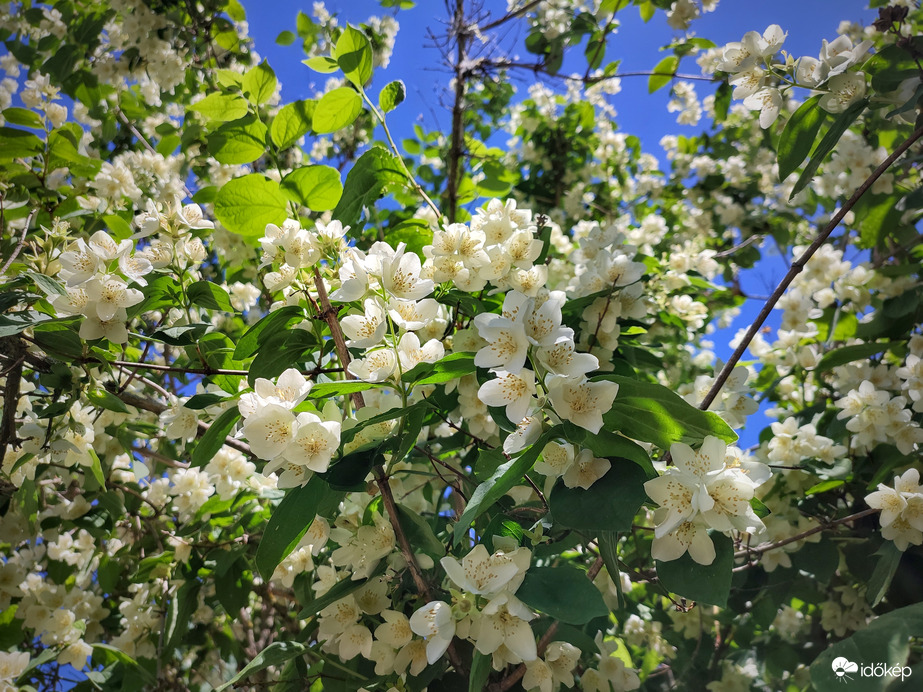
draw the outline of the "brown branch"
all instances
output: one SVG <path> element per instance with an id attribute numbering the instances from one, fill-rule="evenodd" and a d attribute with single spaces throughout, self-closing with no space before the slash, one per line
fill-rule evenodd
<path id="1" fill-rule="evenodd" d="M 733 370 L 773 309 L 794 279 L 803 269 L 811 257 L 827 240 L 832 232 L 863 195 L 893 163 L 923 136 L 923 127 L 920 127 L 874 170 L 818 235 L 812 243 L 792 265 L 785 276 L 775 289 L 726 363 L 709 391 L 698 407 L 702 410 L 707 410 L 730 376 Z"/>
<path id="2" fill-rule="evenodd" d="M 447 207 L 446 213 L 449 223 L 454 223 L 456 219 L 460 167 L 462 159 L 464 135 L 465 85 L 471 70 L 466 66 L 467 41 L 470 35 L 465 27 L 464 0 L 456 0 L 452 29 L 456 42 L 456 54 L 454 66 L 454 98 L 452 110 L 451 142 L 448 154 L 446 191 Z"/>
<path id="3" fill-rule="evenodd" d="M 482 27 L 478 27 L 478 30 L 482 32 L 488 31 L 497 27 L 512 19 L 519 17 L 527 13 L 539 5 L 542 0 L 533 0 L 522 7 L 512 11 L 497 20 L 493 21 Z"/>
<path id="4" fill-rule="evenodd" d="M 759 557 L 764 553 L 801 540 L 807 537 L 836 526 L 863 518 L 879 511 L 878 509 L 871 508 L 834 520 L 819 525 L 795 535 L 773 543 L 768 543 L 738 551 L 734 555 L 735 559 L 743 557 L 749 558 L 753 556 Z M 747 564 L 742 567 L 748 567 Z"/>

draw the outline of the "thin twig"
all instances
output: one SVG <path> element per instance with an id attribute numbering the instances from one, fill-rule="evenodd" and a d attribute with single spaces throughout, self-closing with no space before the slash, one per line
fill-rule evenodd
<path id="1" fill-rule="evenodd" d="M 497 20 L 493 21 L 482 27 L 478 27 L 479 32 L 485 32 L 495 28 L 514 18 L 524 15 L 539 5 L 542 0 L 533 0 L 520 8 L 512 11 Z"/>
<path id="2" fill-rule="evenodd" d="M 768 299 L 739 344 L 725 364 L 711 388 L 699 406 L 700 410 L 707 410 L 730 376 L 733 370 L 773 309 L 794 279 L 803 269 L 811 257 L 827 240 L 832 232 L 863 195 L 893 163 L 911 147 L 923 134 L 923 126 L 916 130 L 880 165 L 872 173 L 853 194 L 799 258 L 793 262 L 787 273 Z"/>
<path id="3" fill-rule="evenodd" d="M 13 250 L 10 256 L 6 261 L 0 271 L 0 277 L 3 276 L 19 254 L 24 246 L 29 229 L 37 213 L 38 209 L 33 209 L 28 216 L 20 238 L 17 244 Z"/>

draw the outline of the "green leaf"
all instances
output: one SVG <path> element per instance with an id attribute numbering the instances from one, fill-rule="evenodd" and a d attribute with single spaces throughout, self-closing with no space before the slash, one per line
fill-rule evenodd
<path id="1" fill-rule="evenodd" d="M 671 390 L 659 384 L 643 382 L 622 376 L 606 375 L 599 378 L 618 383 L 619 390 L 611 410 L 603 416 L 606 429 L 620 431 L 634 439 L 652 443 L 666 450 L 675 442 L 683 442 L 695 446 L 699 445 L 707 435 L 715 436 L 729 443 L 736 442 L 737 436 L 729 426 L 715 413 L 701 410 L 691 405 Z"/>
<path id="2" fill-rule="evenodd" d="M 672 55 L 664 58 L 656 65 L 652 71 L 654 74 L 650 75 L 648 82 L 648 87 L 649 93 L 654 93 L 668 84 L 674 77 L 679 64 L 679 57 Z"/>
<path id="3" fill-rule="evenodd" d="M 295 322 L 301 322 L 304 318 L 304 311 L 299 306 L 285 306 L 268 314 L 247 330 L 238 342 L 234 352 L 234 360 L 240 360 L 249 357 L 256 353 L 262 344 L 273 334 L 286 330 Z"/>
<path id="4" fill-rule="evenodd" d="M 281 192 L 279 184 L 258 173 L 254 173 L 228 181 L 218 192 L 215 199 L 214 208 L 215 217 L 231 232 L 247 237 L 258 238 L 264 234 L 266 225 L 270 223 L 280 225 L 287 217 L 287 200 Z"/>
<path id="5" fill-rule="evenodd" d="M 816 95 L 803 103 L 788 120 L 780 137 L 777 154 L 779 173 L 779 179 L 783 181 L 796 170 L 808 155 L 815 144 L 817 133 L 826 116 L 825 111 L 821 110 L 818 105 L 821 95 Z"/>
<path id="6" fill-rule="evenodd" d="M 288 30 L 283 30 L 285 31 L 280 32 L 274 41 L 279 45 L 284 46 L 290 45 L 295 42 L 296 36 L 293 32 Z"/>
<path id="7" fill-rule="evenodd" d="M 93 479 L 99 488 L 105 488 L 105 477 L 102 470 L 101 461 L 93 448 L 87 450 L 90 456 L 92 461 L 90 468 Z"/>
<path id="8" fill-rule="evenodd" d="M 492 507 L 496 501 L 522 480 L 524 476 L 532 467 L 547 442 L 560 434 L 560 428 L 556 426 L 543 433 L 533 445 L 517 456 L 500 465 L 492 475 L 478 486 L 472 495 L 462 515 L 455 526 L 454 543 L 457 545 L 466 540 L 468 527 L 482 514 Z"/>
<path id="9" fill-rule="evenodd" d="M 408 538 L 415 551 L 420 551 L 437 561 L 446 555 L 446 549 L 442 541 L 437 538 L 430 524 L 418 514 L 405 506 L 396 505 L 401 526 Z"/>
<path id="10" fill-rule="evenodd" d="M 173 658 L 173 649 L 178 646 L 187 632 L 190 618 L 197 607 L 198 595 L 200 584 L 193 580 L 186 580 L 178 589 L 176 594 L 169 600 L 163 625 L 164 642 L 163 655 L 168 658 Z"/>
<path id="11" fill-rule="evenodd" d="M 655 561 L 658 578 L 669 591 L 686 598 L 705 604 L 726 607 L 731 585 L 734 549 L 731 539 L 721 534 L 714 533 L 710 536 L 715 545 L 716 556 L 711 565 L 699 565 L 686 553 L 676 560 L 668 561 Z"/>
<path id="12" fill-rule="evenodd" d="M 863 360 L 879 353 L 889 350 L 894 345 L 891 341 L 882 343 L 873 343 L 859 344 L 837 348 L 826 353 L 815 368 L 815 372 L 821 372 L 858 360 Z"/>
<path id="13" fill-rule="evenodd" d="M 333 167 L 322 165 L 311 165 L 299 168 L 291 172 L 282 179 L 281 188 L 292 200 L 314 211 L 326 211 L 334 209 L 341 199 L 343 192 L 343 187 L 340 177 L 340 173 Z"/>
<path id="14" fill-rule="evenodd" d="M 334 396 L 339 396 L 367 390 L 380 385 L 377 383 L 355 380 L 343 380 L 345 381 L 324 382 L 315 384 L 309 393 L 309 398 L 316 399 L 327 399 Z"/>
<path id="15" fill-rule="evenodd" d="M 371 43 L 364 33 L 351 26 L 347 26 L 346 30 L 342 33 L 336 44 L 336 60 L 348 80 L 360 89 L 371 79 L 373 68 L 373 59 Z"/>
<path id="16" fill-rule="evenodd" d="M 202 280 L 194 283 L 187 290 L 187 296 L 191 303 L 207 309 L 218 310 L 231 313 L 236 312 L 230 302 L 230 297 L 226 290 L 222 287 L 206 280 Z"/>
<path id="17" fill-rule="evenodd" d="M 401 381 L 415 385 L 444 383 L 454 380 L 468 374 L 475 372 L 474 357 L 471 353 L 451 353 L 434 363 L 420 363 L 401 375 Z"/>
<path id="18" fill-rule="evenodd" d="M 291 489 L 273 511 L 260 539 L 255 558 L 255 563 L 264 580 L 268 581 L 279 563 L 292 552 L 313 522 L 322 503 L 335 494 L 324 480 L 314 475 L 306 485 Z"/>
<path id="19" fill-rule="evenodd" d="M 790 200 L 810 183 L 820 165 L 832 150 L 843 134 L 864 110 L 868 106 L 869 100 L 863 99 L 855 104 L 836 118 L 814 151 L 809 162 L 795 184 L 789 199 Z"/>
<path id="20" fill-rule="evenodd" d="M 258 654 L 238 673 L 227 682 L 219 687 L 215 692 L 222 692 L 228 689 L 257 672 L 261 671 L 271 666 L 277 666 L 299 656 L 304 655 L 307 650 L 304 644 L 294 641 L 277 641 L 270 644 Z"/>
<path id="21" fill-rule="evenodd" d="M 336 60 L 328 56 L 315 56 L 301 61 L 304 64 L 313 70 L 323 74 L 327 74 L 332 73 L 338 70 L 339 66 Z"/>
<path id="22" fill-rule="evenodd" d="M 44 142 L 34 134 L 23 130 L 2 126 L 0 130 L 0 160 L 12 160 L 18 158 L 30 157 L 42 153 L 45 147 Z"/>
<path id="23" fill-rule="evenodd" d="M 555 525 L 586 532 L 626 532 L 631 530 L 632 522 L 647 498 L 643 485 L 649 476 L 638 466 L 624 459 L 613 458 L 611 469 L 588 489 L 566 487 L 560 479 L 554 487 L 548 499 L 549 505 Z"/>
<path id="24" fill-rule="evenodd" d="M 242 22 L 246 20 L 246 12 L 239 0 L 228 0 L 226 10 L 230 18 L 236 22 Z"/>
<path id="25" fill-rule="evenodd" d="M 68 167 L 73 174 L 88 177 L 95 177 L 102 165 L 102 160 L 93 158 L 80 154 L 78 149 L 82 131 L 76 123 L 68 123 L 48 134 L 47 170 L 55 170 L 59 168 Z"/>
<path id="26" fill-rule="evenodd" d="M 270 334 L 251 364 L 248 376 L 248 380 L 252 387 L 257 378 L 263 378 L 270 379 L 278 376 L 285 370 L 301 363 L 305 360 L 304 353 L 316 347 L 317 343 L 314 335 L 302 329 L 293 329 L 288 331 Z"/>
<path id="27" fill-rule="evenodd" d="M 335 132 L 351 124 L 358 116 L 362 110 L 362 98 L 355 90 L 348 87 L 340 87 L 325 94 L 318 102 L 312 118 L 312 129 L 319 134 L 327 134 Z"/>
<path id="28" fill-rule="evenodd" d="M 225 123 L 209 136 L 207 142 L 209 151 L 218 162 L 225 164 L 234 165 L 251 163 L 261 157 L 266 151 L 267 127 L 255 116 L 249 115 L 239 119 Z"/>
<path id="29" fill-rule="evenodd" d="M 869 605 L 874 608 L 880 602 L 887 592 L 903 556 L 903 551 L 899 550 L 893 541 L 888 540 L 884 542 L 875 555 L 879 557 L 875 564 L 875 569 L 867 585 L 866 598 Z"/>
<path id="30" fill-rule="evenodd" d="M 277 81 L 276 77 L 272 69 L 264 59 L 260 64 L 247 71 L 242 80 L 242 90 L 252 105 L 260 105 L 266 103 L 271 99 L 275 92 Z"/>
<path id="31" fill-rule="evenodd" d="M 858 201 L 853 208 L 855 216 L 854 226 L 860 230 L 860 247 L 870 249 L 880 245 L 888 233 L 899 227 L 905 209 L 900 203 L 903 196 L 903 192 L 887 195 L 872 194 L 867 191 Z"/>
<path id="32" fill-rule="evenodd" d="M 635 442 L 604 428 L 595 434 L 566 420 L 563 424 L 563 437 L 571 443 L 590 449 L 596 456 L 608 458 L 620 457 L 631 461 L 639 466 L 645 473 L 648 479 L 654 478 L 658 475 L 652 464 L 649 454 Z"/>
<path id="33" fill-rule="evenodd" d="M 638 5 L 639 13 L 642 20 L 646 23 L 654 16 L 656 8 L 651 0 L 646 0 Z"/>
<path id="34" fill-rule="evenodd" d="M 923 603 L 916 603 L 884 614 L 873 620 L 863 629 L 843 640 L 833 644 L 819 654 L 811 666 L 811 681 L 817 692 L 835 692 L 844 690 L 844 680 L 833 671 L 832 662 L 841 657 L 861 665 L 880 663 L 888 667 L 905 666 L 910 652 L 910 641 L 912 637 L 923 637 Z M 848 682 L 849 692 L 883 692 L 895 679 L 889 676 L 875 677 L 851 673 Z"/>
<path id="35" fill-rule="evenodd" d="M 316 101 L 311 100 L 300 100 L 284 105 L 274 117 L 270 126 L 270 133 L 273 143 L 280 149 L 285 149 L 293 145 L 301 137 L 310 131 Z"/>
<path id="36" fill-rule="evenodd" d="M 121 650 L 106 644 L 98 643 L 92 644 L 94 663 L 100 661 L 105 666 L 114 663 L 120 664 L 126 667 L 137 682 L 145 686 L 155 686 L 157 681 L 153 675 L 133 658 Z"/>
<path id="37" fill-rule="evenodd" d="M 56 294 L 66 296 L 67 291 L 59 282 L 52 278 L 37 272 L 29 271 L 24 273 L 30 277 L 41 290 L 50 296 Z"/>
<path id="38" fill-rule="evenodd" d="M 35 112 L 26 108 L 12 107 L 2 111 L 3 117 L 7 124 L 20 126 L 43 130 L 44 126 L 41 117 Z"/>
<path id="39" fill-rule="evenodd" d="M 482 692 L 488 688 L 487 682 L 492 671 L 492 655 L 479 653 L 481 652 L 474 650 L 472 657 L 468 688 L 469 692 Z"/>
<path id="40" fill-rule="evenodd" d="M 606 617 L 609 612 L 601 594 L 583 571 L 569 566 L 559 567 L 536 567 L 530 568 L 515 596 L 530 607 L 567 624 L 582 625 L 597 617 Z"/>
<path id="41" fill-rule="evenodd" d="M 378 101 L 379 106 L 383 113 L 387 113 L 392 111 L 405 100 L 406 94 L 406 88 L 402 80 L 395 80 L 385 85 L 381 90 L 379 94 Z"/>
<path id="42" fill-rule="evenodd" d="M 346 577 L 333 586 L 321 596 L 313 600 L 300 611 L 298 615 L 299 619 L 306 619 L 315 615 L 328 606 L 358 590 L 368 582 L 368 578 L 364 578 L 356 580 Z"/>
<path id="43" fill-rule="evenodd" d="M 227 436 L 241 416 L 238 409 L 234 407 L 223 412 L 209 427 L 199 440 L 194 448 L 190 462 L 192 467 L 203 467 L 211 460 L 224 444 Z"/>
<path id="44" fill-rule="evenodd" d="M 189 110 L 198 113 L 211 122 L 227 122 L 240 119 L 248 113 L 248 105 L 246 100 L 238 94 L 213 93 L 190 106 Z"/>
<path id="45" fill-rule="evenodd" d="M 347 175 L 344 185 L 344 193 L 333 212 L 333 218 L 342 222 L 343 226 L 353 226 L 359 222 L 363 207 L 369 207 L 387 191 L 405 184 L 407 179 L 400 165 L 388 151 L 380 147 L 373 146 L 358 159 Z"/>
<path id="46" fill-rule="evenodd" d="M 87 399 L 96 407 L 127 414 L 129 411 L 124 402 L 113 394 L 102 388 L 99 388 L 86 391 Z"/>
<path id="47" fill-rule="evenodd" d="M 402 242 L 406 245 L 406 251 L 415 253 L 424 261 L 423 248 L 427 245 L 432 244 L 433 234 L 432 228 L 428 222 L 420 219 L 409 219 L 400 223 L 392 229 L 386 231 L 385 238 L 393 247 Z"/>
<path id="48" fill-rule="evenodd" d="M 597 541 L 600 555 L 603 559 L 604 563 L 612 581 L 616 588 L 619 608 L 625 608 L 625 601 L 621 583 L 618 556 L 619 534 L 616 532 L 602 531 L 598 534 Z"/>

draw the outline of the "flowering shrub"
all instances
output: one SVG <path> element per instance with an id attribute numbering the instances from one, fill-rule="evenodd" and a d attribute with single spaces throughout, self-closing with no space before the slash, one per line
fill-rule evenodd
<path id="1" fill-rule="evenodd" d="M 841 680 L 833 661 L 868 654 L 868 662 L 919 669 L 923 614 L 917 581 L 923 541 L 923 364 L 919 147 L 923 16 L 905 3 L 883 6 L 872 27 L 843 22 L 838 36 L 820 40 L 818 57 L 789 55 L 779 24 L 720 47 L 689 30 L 717 1 L 510 2 L 507 14 L 467 16 L 460 0 L 450 29 L 452 129 L 395 142 L 390 126 L 406 96 L 403 82 L 382 83 L 401 13 L 344 26 L 319 3 L 278 41 L 303 44 L 306 69 L 328 77 L 313 98 L 283 104 L 275 72 L 254 50 L 239 0 L 62 2 L 11 2 L 1 11 L 0 174 L 0 689 L 83 689 L 542 690 L 829 690 Z M 663 138 L 667 167 L 617 126 L 618 61 L 607 60 L 608 40 L 632 6 L 646 22 L 661 11 L 680 37 L 648 76 L 651 92 L 668 87 L 679 125 L 705 127 L 700 135 Z M 789 270 L 769 296 L 751 296 L 744 280 L 770 251 L 782 255 Z M 532 62 L 473 47 L 520 22 Z M 725 363 L 716 358 L 713 339 L 742 312 L 751 319 Z M 518 99 L 509 77 L 525 69 L 537 77 Z M 563 75 L 564 55 L 581 54 L 585 72 Z M 759 409 L 773 421 L 757 435 Z"/>

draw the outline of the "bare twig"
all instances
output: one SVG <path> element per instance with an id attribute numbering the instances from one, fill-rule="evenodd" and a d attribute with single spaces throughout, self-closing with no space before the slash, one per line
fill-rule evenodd
<path id="1" fill-rule="evenodd" d="M 863 195 L 893 163 L 923 136 L 923 126 L 916 130 L 880 165 L 869 176 L 817 236 L 811 244 L 791 266 L 787 273 L 766 302 L 741 341 L 725 364 L 711 388 L 699 406 L 700 410 L 707 410 L 718 394 L 754 337 L 759 331 L 778 301 L 786 291 L 794 279 L 803 269 L 811 257 L 827 240 L 832 232 Z"/>
<path id="2" fill-rule="evenodd" d="M 4 275 L 24 247 L 28 232 L 37 213 L 38 209 L 33 209 L 28 216 L 20 238 L 17 244 L 12 251 L 10 256 L 6 261 L 0 271 L 0 278 Z"/>

